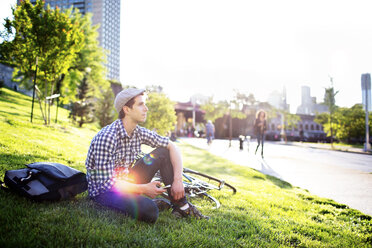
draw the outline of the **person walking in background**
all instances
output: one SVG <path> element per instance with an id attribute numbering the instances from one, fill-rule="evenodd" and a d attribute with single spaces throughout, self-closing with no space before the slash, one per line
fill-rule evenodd
<path id="1" fill-rule="evenodd" d="M 214 126 L 211 120 L 208 120 L 208 121 L 206 125 L 206 136 L 208 145 L 210 145 L 212 142 L 214 138 L 215 127 Z"/>
<path id="2" fill-rule="evenodd" d="M 256 155 L 258 149 L 261 144 L 262 146 L 261 150 L 261 154 L 262 158 L 263 156 L 264 137 L 267 126 L 266 128 L 266 112 L 262 110 L 259 110 L 256 115 L 256 118 L 254 122 L 254 131 L 257 138 L 257 146 L 255 152 Z"/>

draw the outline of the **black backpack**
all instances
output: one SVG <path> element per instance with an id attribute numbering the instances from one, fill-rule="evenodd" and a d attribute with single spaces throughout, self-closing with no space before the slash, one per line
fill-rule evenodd
<path id="1" fill-rule="evenodd" d="M 9 170 L 5 172 L 4 181 L 5 184 L 10 190 L 15 192 L 30 199 L 39 201 L 44 200 L 60 200 L 72 198 L 74 196 L 87 190 L 87 184 L 86 175 L 82 172 L 62 164 L 47 162 L 38 162 L 26 165 L 27 168 L 15 170 Z"/>

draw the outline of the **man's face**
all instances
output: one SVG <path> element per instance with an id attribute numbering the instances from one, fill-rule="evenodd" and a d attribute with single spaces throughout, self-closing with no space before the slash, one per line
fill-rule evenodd
<path id="1" fill-rule="evenodd" d="M 126 114 L 126 116 L 127 116 L 133 120 L 134 122 L 139 123 L 146 121 L 147 113 L 148 109 L 146 105 L 146 98 L 144 95 L 140 95 L 136 97 L 133 105 L 132 108 L 127 107 L 128 111 Z"/>

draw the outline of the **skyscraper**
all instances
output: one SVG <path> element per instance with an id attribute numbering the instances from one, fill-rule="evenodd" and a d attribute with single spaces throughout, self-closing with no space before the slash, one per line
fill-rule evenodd
<path id="1" fill-rule="evenodd" d="M 71 7 L 76 8 L 83 14 L 90 12 L 92 15 L 92 25 L 99 25 L 98 31 L 99 35 L 98 38 L 100 46 L 104 48 L 107 52 L 107 61 L 106 65 L 107 71 L 107 79 L 120 81 L 120 0 L 45 0 L 45 5 L 49 4 L 52 9 L 56 8 L 57 6 L 61 9 L 66 9 Z M 18 5 L 23 0 L 17 0 Z M 35 3 L 37 0 L 31 0 L 31 3 Z"/>
<path id="2" fill-rule="evenodd" d="M 283 86 L 283 91 L 281 92 L 275 91 L 271 92 L 267 100 L 269 104 L 278 109 L 283 110 L 289 111 L 290 107 L 288 103 L 287 105 L 287 99 L 286 88 L 287 87 Z"/>
<path id="3" fill-rule="evenodd" d="M 120 79 L 120 0 L 85 0 L 89 5 L 89 2 L 92 3 L 92 10 L 93 16 L 92 21 L 93 25 L 99 24 L 100 26 L 98 30 L 99 34 L 99 42 L 102 47 L 108 51 L 107 60 L 107 67 L 108 73 L 107 78 L 119 81 Z M 78 0 L 75 0 L 76 3 Z"/>
<path id="4" fill-rule="evenodd" d="M 297 114 L 310 115 L 314 115 L 318 113 L 328 112 L 328 108 L 326 105 L 322 104 L 318 104 L 316 101 L 316 97 L 311 97 L 310 91 L 310 87 L 308 86 L 302 86 L 301 89 L 302 95 L 301 100 L 301 104 L 297 109 Z"/>

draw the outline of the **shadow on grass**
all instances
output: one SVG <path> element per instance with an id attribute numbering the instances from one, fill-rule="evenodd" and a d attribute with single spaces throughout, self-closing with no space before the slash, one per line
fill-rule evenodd
<path id="1" fill-rule="evenodd" d="M 17 99 L 27 101 L 31 102 L 32 101 L 32 97 L 31 99 L 27 96 L 21 93 L 17 92 L 12 92 L 14 91 L 7 89 L 10 91 L 2 90 L 2 92 L 0 95 L 0 101 L 12 103 L 18 104 L 20 103 L 16 101 L 19 100 Z M 16 94 L 17 94 L 17 96 L 13 95 Z"/>
<path id="2" fill-rule="evenodd" d="M 266 179 L 270 181 L 275 185 L 283 189 L 291 189 L 294 187 L 291 184 L 274 176 L 269 175 L 265 174 L 267 175 L 259 176 L 253 176 L 254 179 L 261 180 L 266 180 Z M 263 173 L 263 172 L 259 170 L 253 169 L 254 170 L 258 172 Z"/>
<path id="3" fill-rule="evenodd" d="M 25 164 L 27 164 L 39 161 L 47 161 L 50 159 L 47 157 L 38 155 L 20 154 L 12 154 L 0 153 L 0 171 L 4 173 L 5 173 L 6 170 L 13 169 L 17 169 L 24 168 Z"/>
<path id="4" fill-rule="evenodd" d="M 22 115 L 18 113 L 4 111 L 2 110 L 1 109 L 0 114 L 3 113 L 7 114 L 8 115 L 19 116 L 17 117 L 22 116 L 27 116 L 24 114 Z"/>
<path id="5" fill-rule="evenodd" d="M 261 164 L 261 170 L 258 170 L 262 173 L 266 175 L 266 178 L 276 185 L 281 188 L 288 189 L 289 189 L 293 188 L 291 184 L 281 179 L 281 175 L 276 172 L 264 159 L 262 159 Z"/>
<path id="6" fill-rule="evenodd" d="M 274 184 L 279 187 L 283 189 L 291 189 L 293 188 L 291 184 L 287 182 L 273 176 L 267 175 L 266 178 L 272 182 Z"/>

